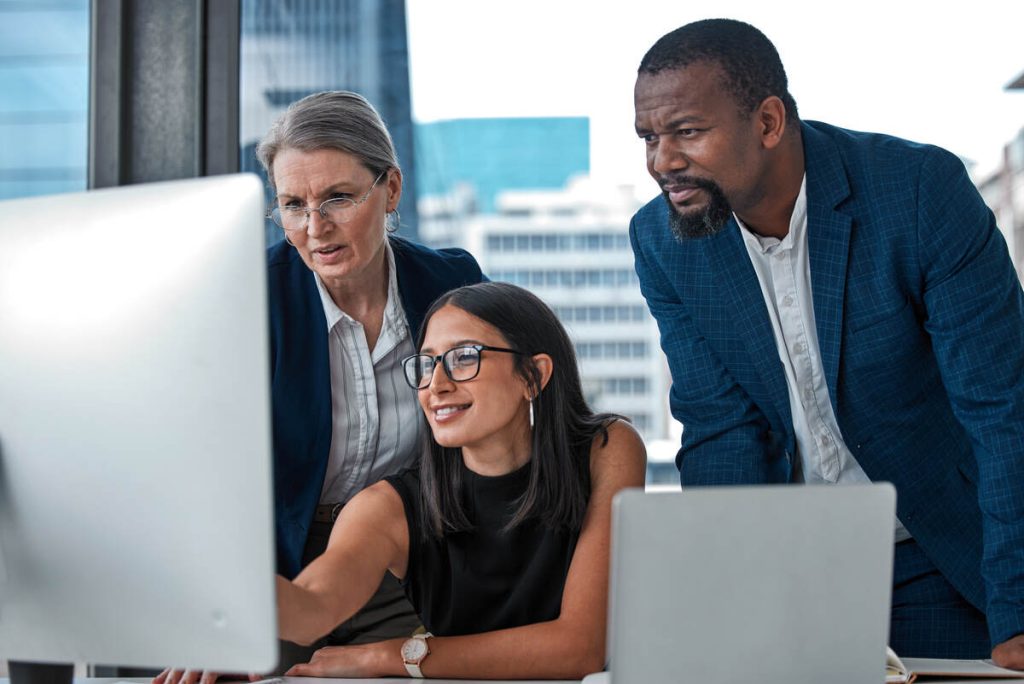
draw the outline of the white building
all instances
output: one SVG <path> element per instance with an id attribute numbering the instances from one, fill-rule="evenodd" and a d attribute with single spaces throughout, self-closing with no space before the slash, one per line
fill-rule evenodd
<path id="1" fill-rule="evenodd" d="M 1024 282 L 1024 128 L 1005 146 L 1002 165 L 992 174 L 977 184 L 983 198 L 995 215 L 996 221 L 1004 235 L 1019 278 Z"/>
<path id="2" fill-rule="evenodd" d="M 583 177 L 558 190 L 506 191 L 498 195 L 496 214 L 473 214 L 466 210 L 473 205 L 470 190 L 442 198 L 426 198 L 420 201 L 420 236 L 426 243 L 437 246 L 458 245 L 472 251 L 491 280 L 511 282 L 531 290 L 550 305 L 565 325 L 575 343 L 587 398 L 595 409 L 623 414 L 631 419 L 647 441 L 678 436 L 678 427 L 671 428 L 667 401 L 670 379 L 660 346 L 657 327 L 640 292 L 628 237 L 628 221 L 640 205 L 631 187 L 599 188 Z"/>

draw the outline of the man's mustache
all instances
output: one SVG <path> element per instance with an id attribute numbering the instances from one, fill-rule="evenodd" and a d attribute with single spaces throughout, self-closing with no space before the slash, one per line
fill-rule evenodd
<path id="1" fill-rule="evenodd" d="M 717 184 L 710 180 L 703 178 L 685 175 L 671 175 L 667 176 L 661 176 L 657 181 L 662 192 L 668 193 L 667 187 L 690 186 L 706 190 L 718 190 Z"/>

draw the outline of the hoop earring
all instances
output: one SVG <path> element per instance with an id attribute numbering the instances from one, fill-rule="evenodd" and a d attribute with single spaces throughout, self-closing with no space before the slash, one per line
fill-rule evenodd
<path id="1" fill-rule="evenodd" d="M 386 219 L 385 228 L 387 232 L 392 233 L 397 232 L 400 226 L 400 214 L 397 207 L 388 215 L 393 215 L 393 221 Z"/>
<path id="2" fill-rule="evenodd" d="M 531 429 L 533 429 L 535 424 L 534 409 L 534 405 L 533 398 L 531 398 L 529 404 L 529 424 Z"/>

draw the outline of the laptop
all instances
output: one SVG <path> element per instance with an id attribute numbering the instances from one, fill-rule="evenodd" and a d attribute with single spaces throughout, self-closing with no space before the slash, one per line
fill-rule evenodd
<path id="1" fill-rule="evenodd" d="M 612 557 L 608 648 L 610 674 L 597 680 L 625 684 L 756 682 L 760 684 L 819 684 L 823 682 L 883 682 L 889 623 L 896 490 L 888 483 L 844 486 L 763 486 L 695 488 L 671 493 L 621 492 L 613 502 Z"/>

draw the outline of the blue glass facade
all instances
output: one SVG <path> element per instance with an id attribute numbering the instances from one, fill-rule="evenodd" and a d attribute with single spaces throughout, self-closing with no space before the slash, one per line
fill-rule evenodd
<path id="1" fill-rule="evenodd" d="M 89 44 L 89 0 L 50 0 L 28 1 L 0 0 L 0 199 L 85 190 L 87 181 Z"/>
<path id="2" fill-rule="evenodd" d="M 416 125 L 416 149 L 417 193 L 423 197 L 449 194 L 460 185 L 469 185 L 475 192 L 478 213 L 493 213 L 495 198 L 500 191 L 512 189 L 561 189 L 571 176 L 590 173 L 589 119 L 585 117 L 541 117 L 536 118 L 498 118 L 449 120 Z"/>

